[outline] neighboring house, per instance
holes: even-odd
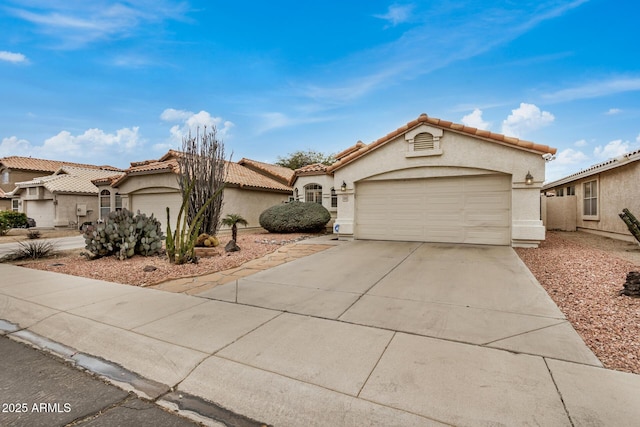
[[[6,195],[5,191],[1,188],[0,189],[0,211],[5,210],[11,210],[12,208],[11,196]]]
[[[462,243],[535,247],[545,238],[545,230],[540,217],[540,189],[544,180],[545,166],[544,155],[556,153],[555,148],[429,117],[425,114],[370,144],[357,144],[337,156],[338,160],[325,171],[333,177],[332,188],[337,191],[337,216],[333,231],[343,238]],[[308,178],[302,170],[296,180],[301,186]]]
[[[110,177],[118,173],[114,168],[106,170],[93,168],[92,169],[72,166],[63,166],[50,175],[35,178],[29,181],[19,182],[12,193],[13,203],[17,204],[17,210],[24,213],[35,220],[38,227],[66,227],[73,226],[86,221],[94,221],[98,219],[98,188],[92,183],[93,179]]]
[[[18,210],[18,200],[12,202],[11,193],[15,188],[17,182],[22,182],[53,173],[63,166],[72,166],[91,169],[105,169],[118,170],[109,166],[100,166],[58,161],[16,156],[0,157],[0,210]]]
[[[635,216],[640,217],[640,161],[640,149],[607,161],[542,186],[542,216],[547,229],[570,231],[582,230],[615,238],[635,242],[634,238],[618,215],[625,208],[629,209]]]
[[[132,162],[130,168],[126,170],[124,175],[116,179],[109,180],[93,181],[100,187],[100,210],[103,218],[115,207],[116,200],[112,198],[115,193],[119,194],[121,206],[135,212],[139,211],[154,216],[166,227],[166,207],[170,208],[172,227],[177,219],[182,200],[177,179],[180,152],[171,150],[160,159],[140,162]],[[243,158],[239,163],[226,162],[226,175],[223,210],[221,218],[231,213],[241,214],[248,222],[250,228],[259,227],[259,215],[266,209],[274,205],[288,201],[292,193],[291,187],[286,183],[294,171],[290,170]]]

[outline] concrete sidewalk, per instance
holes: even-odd
[[[511,248],[467,250],[460,245],[449,248],[423,244],[394,244],[374,242],[347,242],[321,252],[256,274],[237,282],[205,290],[198,296],[145,289],[0,264],[0,327],[9,337],[38,344],[90,368],[107,364],[130,374],[106,375],[111,381],[170,408],[182,408],[186,414],[212,413],[192,402],[212,401],[212,407],[273,425],[380,426],[465,425],[636,425],[640,415],[640,376],[603,369],[532,276],[511,255]],[[487,259],[493,259],[496,270],[487,271]],[[225,416],[205,415],[209,420],[217,418],[224,426]],[[99,362],[83,363],[88,356],[97,356]],[[445,282],[436,284],[440,274]]]

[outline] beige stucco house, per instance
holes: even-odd
[[[98,204],[97,200],[98,190],[91,180],[122,174],[114,168],[105,170],[101,169],[70,166],[63,166],[50,175],[35,178],[29,181],[18,182],[12,194],[12,200],[17,206],[17,211],[23,212],[29,217],[35,219],[37,227],[66,227],[73,226],[86,221],[94,221],[98,219]]]
[[[171,150],[160,159],[131,163],[131,167],[125,171],[124,175],[116,179],[97,180],[93,182],[100,188],[100,209],[102,219],[112,210],[122,206],[134,212],[138,211],[155,216],[166,228],[166,207],[170,207],[172,226],[177,217],[182,201],[177,178],[179,171],[179,152]],[[274,205],[288,201],[293,191],[288,183],[293,174],[292,170],[248,159],[243,159],[238,162],[226,162],[226,176],[223,203],[222,218],[231,213],[240,214],[249,222],[248,228],[259,227],[259,215],[266,209]]]
[[[606,161],[542,186],[542,216],[547,229],[569,231],[581,230],[632,242],[636,241],[618,215],[625,208],[629,209],[635,216],[640,217],[640,161],[640,149]]]
[[[430,117],[425,114],[368,145],[358,143],[336,156],[338,160],[324,172],[334,178],[330,184],[323,174],[310,178],[302,172],[293,182],[299,190],[313,180],[323,179],[323,199],[325,186],[336,190],[337,212],[333,231],[341,238],[463,243],[535,247],[545,238],[545,229],[541,221],[539,192],[544,180],[546,156],[557,152],[554,148]]]
[[[105,169],[118,170],[109,166],[100,166],[35,158],[16,156],[0,157],[0,210],[19,210],[18,199],[12,199],[12,193],[18,182],[23,182],[54,173],[64,166],[70,166],[91,169]]]

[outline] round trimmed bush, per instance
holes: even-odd
[[[262,212],[259,218],[260,225],[269,232],[276,233],[317,232],[322,231],[331,218],[329,211],[321,205],[317,203],[306,203],[295,201],[274,206]]]

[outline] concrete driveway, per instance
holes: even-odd
[[[197,296],[312,316],[423,336],[510,350],[600,366],[600,362],[585,345],[561,312],[511,248],[494,246],[367,241],[346,242],[326,251],[279,266],[238,281],[202,292]]]

